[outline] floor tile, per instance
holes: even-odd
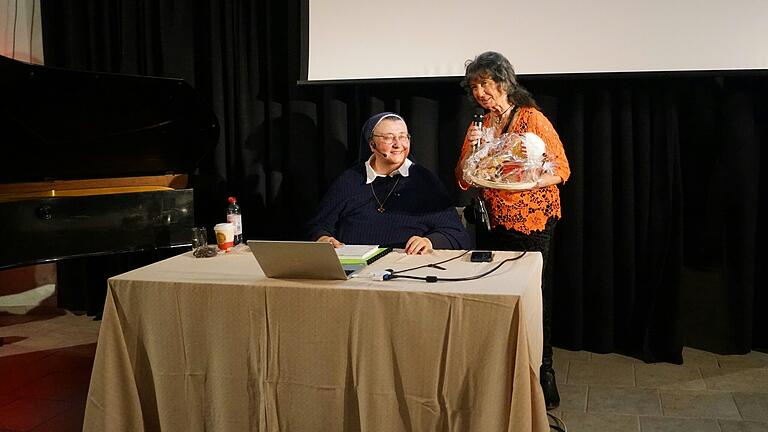
[[[0,313],[0,335],[4,335],[9,334],[2,328],[12,326],[17,326],[26,323],[50,319],[57,315],[20,315],[12,314]]]
[[[565,384],[567,381],[568,372],[570,368],[570,364],[569,360],[564,362],[554,362],[555,376],[556,382],[558,385]]]
[[[626,387],[612,387],[590,386],[588,391],[587,412],[592,413],[610,413],[636,415],[650,415],[659,416],[662,414],[658,391],[655,389],[646,389]]]
[[[63,311],[58,315],[10,317],[6,315],[0,315],[0,323],[9,322],[5,324],[0,324],[0,336],[10,336],[23,337],[24,339],[6,346],[0,347],[0,356],[15,355],[43,350],[63,348],[95,342],[98,336],[101,321],[94,321],[92,317],[75,315],[71,313]]]
[[[701,372],[708,389],[713,390],[740,392],[768,393],[768,368],[701,368]]]
[[[731,394],[723,392],[701,391],[660,391],[663,415],[673,417],[723,418],[724,419],[742,419]]]
[[[90,370],[72,371],[54,372],[26,385],[18,390],[17,394],[21,396],[62,401],[81,400],[85,400],[87,396],[91,372]]]
[[[768,432],[768,423],[748,421],[720,420],[719,421],[722,432]]]
[[[0,356],[0,377],[5,372],[39,361],[39,360],[52,354],[54,350],[44,350],[14,355],[8,355]],[[4,351],[7,346],[5,346],[0,349]]]
[[[94,358],[96,351],[96,342],[90,342],[86,344],[83,344],[62,348],[59,351],[63,353],[90,358]]]
[[[19,431],[27,431],[70,409],[74,405],[67,402],[30,398],[20,398],[15,401],[7,405],[0,408],[0,428],[4,428]]]
[[[719,364],[716,355],[708,352],[688,347],[684,347],[682,352],[683,358],[683,366],[690,367],[719,367]]]
[[[646,417],[640,416],[641,432],[648,432],[721,432],[716,419],[686,418],[662,417]]]
[[[706,386],[701,374],[699,368],[682,366],[667,364],[639,364],[635,366],[635,373],[636,383],[638,387],[648,388],[671,389],[694,390],[705,390]]]
[[[587,386],[583,385],[559,384],[558,387],[561,399],[559,410],[563,411],[580,412],[585,412],[587,405]]]
[[[563,419],[567,426],[567,431],[573,432],[640,432],[638,417],[629,415],[608,414],[598,413],[593,414],[569,412],[564,412]]]
[[[1,408],[6,405],[9,404],[19,398],[19,396],[15,395],[0,395],[0,408]],[[1,380],[0,383],[2,383]]]
[[[589,361],[571,361],[567,379],[567,384],[586,385],[615,386],[634,386],[634,363],[621,361],[610,361],[593,360]]]
[[[754,352],[744,356],[722,356],[687,347],[683,349],[684,366],[679,366],[666,363],[646,364],[637,359],[617,354],[593,354],[586,351],[573,351],[555,348],[554,365],[561,396],[561,407],[552,412],[566,422],[568,431],[609,432],[613,431],[650,432],[664,431],[745,432],[768,431],[768,368],[764,363],[768,355]],[[0,315],[0,333],[12,336],[11,343],[0,349],[0,432],[25,429],[35,432],[64,432],[81,430],[88,385],[100,324],[87,317],[64,313],[41,318]]]
[[[28,356],[28,354],[22,354],[18,356],[0,358],[0,382],[2,382],[2,386],[0,386],[0,395],[15,395],[19,389],[45,376],[51,372],[49,369],[40,366],[40,360],[34,356]],[[29,358],[28,363],[22,361]]]
[[[555,347],[553,350],[553,358],[556,365],[559,362],[566,362],[574,360],[591,360],[591,353],[587,351],[574,351]]]
[[[753,351],[744,355],[716,355],[720,367],[725,368],[764,368],[768,367],[768,354],[755,351]]]
[[[636,363],[644,363],[642,360],[620,354],[614,353],[601,354],[599,353],[592,353],[591,358],[592,360],[608,362]]]
[[[768,422],[768,393],[749,393],[735,392],[733,395],[735,402],[744,420],[748,420],[764,422]]]
[[[82,431],[85,411],[85,404],[80,404],[69,409],[64,412],[37,426],[29,432],[78,432]]]
[[[93,365],[93,358],[82,354],[76,351],[61,349],[57,349],[52,352],[50,356],[47,356],[39,361],[41,367],[53,372],[70,371],[86,369],[92,369]]]

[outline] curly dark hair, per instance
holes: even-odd
[[[509,102],[521,107],[534,107],[538,109],[538,105],[531,95],[518,81],[512,65],[506,57],[498,52],[488,51],[477,56],[472,60],[468,60],[465,64],[465,75],[460,85],[466,90],[469,99],[476,103],[472,93],[472,82],[484,79],[491,79],[506,91]]]

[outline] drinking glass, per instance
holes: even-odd
[[[192,230],[192,244],[193,250],[197,250],[203,248],[207,246],[207,232],[205,227],[193,227]]]

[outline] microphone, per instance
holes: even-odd
[[[371,148],[375,151],[381,155],[385,158],[389,157],[388,156],[388,154],[384,152],[379,151],[377,147],[374,143],[371,143]]]
[[[482,123],[484,111],[481,109],[477,109],[474,114],[473,117],[473,125],[477,127],[478,129],[482,130]],[[476,142],[474,144],[474,149],[476,150],[480,146],[482,138],[478,138]]]

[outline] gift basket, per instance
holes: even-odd
[[[483,128],[481,138],[471,154],[466,158],[463,168],[463,175],[466,182],[482,187],[509,190],[524,190],[533,188],[542,174],[546,173],[553,174],[554,166],[552,162],[547,161],[544,141],[538,136],[529,132],[523,134],[505,133],[498,137],[494,137],[494,128]]]

